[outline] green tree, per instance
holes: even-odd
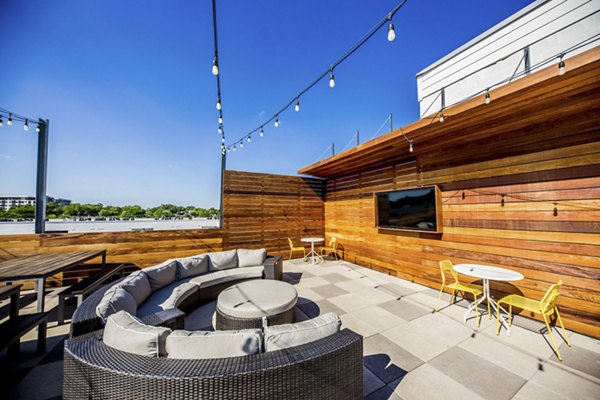
[[[100,210],[98,215],[104,217],[116,217],[120,215],[121,215],[122,211],[121,207],[113,206],[109,206],[111,205],[105,207]]]
[[[146,216],[146,212],[141,206],[137,205],[130,205],[126,206],[122,207],[121,217],[124,218],[141,218]]]

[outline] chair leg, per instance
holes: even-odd
[[[486,300],[488,313],[489,319],[490,321],[492,318],[491,309],[490,305],[490,301],[489,298],[487,299]]]
[[[444,287],[444,285],[442,285],[440,291],[438,298],[438,302],[436,308],[435,307],[434,312],[437,312],[439,309],[440,304],[443,291]]]
[[[456,290],[453,290],[452,293],[451,298],[449,304],[450,305],[452,305],[455,301],[456,294]]]
[[[554,338],[551,327],[548,320],[546,314],[542,313],[543,318],[549,333],[550,339],[559,361],[562,361],[562,358],[558,349],[558,347]]]
[[[66,300],[64,295],[59,295],[59,303],[57,313],[57,324],[61,326],[64,322],[64,316],[65,302]]]
[[[500,330],[501,326],[500,321],[500,314],[501,304],[499,301],[497,304],[496,327],[496,334],[498,337]]]
[[[509,327],[512,327],[513,317],[512,308],[512,304],[510,304],[509,307]]]
[[[287,260],[291,260],[292,259],[292,255],[293,251],[291,249],[290,252],[289,259]]]
[[[554,308],[556,309],[554,309],[557,316],[557,319],[561,327],[564,337],[565,341],[570,348],[571,346],[571,345],[565,329],[561,318],[557,307]]]
[[[474,307],[477,321],[477,327],[479,328],[480,326],[481,318],[479,314],[478,305],[477,305]],[[473,295],[474,299],[474,303],[478,302],[477,301],[477,297],[474,293]]]

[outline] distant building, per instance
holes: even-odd
[[[536,65],[558,65],[561,53],[565,52],[566,67],[568,71],[568,58],[594,47],[598,44],[594,39],[600,32],[600,2],[585,0],[537,0],[513,15],[429,66],[417,74],[418,98],[420,105],[420,117],[434,115],[441,110],[471,96],[483,94],[487,88],[491,88],[491,100],[495,87],[501,86],[528,74]]]
[[[29,205],[35,206],[36,202],[36,198],[32,196],[5,196],[0,198],[0,208],[7,210],[11,209],[12,207],[16,207],[20,206]],[[63,205],[67,205],[71,204],[71,200],[68,199],[56,198],[47,195],[47,203],[54,202]]]

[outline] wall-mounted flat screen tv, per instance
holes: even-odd
[[[441,195],[438,186],[431,186],[392,191],[375,193],[376,221],[376,227],[384,229],[393,229],[417,231],[434,232],[438,233],[442,232],[441,208]]]

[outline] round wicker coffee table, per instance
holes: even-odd
[[[268,326],[295,322],[295,314],[294,309],[298,297],[296,289],[291,285],[285,282],[265,279],[258,279],[239,283],[224,290],[218,295],[216,310],[216,330],[233,330],[257,328],[262,328],[263,318],[266,317]]]

